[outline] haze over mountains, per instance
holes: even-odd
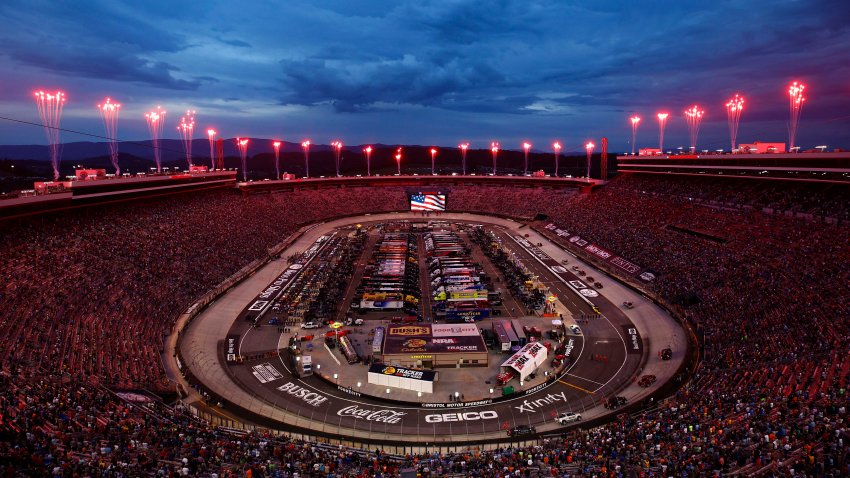
[[[61,146],[61,161],[78,161],[108,155],[107,142],[65,142]],[[19,160],[49,160],[49,153],[47,145],[0,145],[0,158]],[[151,140],[119,142],[118,148],[120,153],[153,160],[153,149]],[[185,156],[182,141],[173,139],[164,139],[159,142],[163,162],[183,159]],[[272,139],[264,138],[249,138],[248,156],[273,153]],[[192,142],[193,157],[209,158],[209,143],[207,139],[197,139]],[[239,156],[234,138],[224,138],[224,156]],[[280,153],[301,153],[302,149],[300,143],[284,141]],[[313,144],[310,149],[310,153],[331,151],[331,146],[323,144]],[[366,145],[344,145],[343,151],[360,153]],[[478,147],[471,145],[470,153],[474,150],[489,150],[489,145],[482,144]],[[372,144],[372,148],[379,149],[395,147],[399,145]],[[583,155],[585,152],[561,152],[562,156]],[[426,145],[401,145],[405,148],[431,148]],[[539,154],[553,153],[543,150],[531,149],[532,153]],[[446,149],[457,155],[456,147]],[[515,151],[519,150],[507,148],[502,151]],[[446,148],[437,147],[441,150]]]

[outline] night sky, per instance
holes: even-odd
[[[532,1],[367,1],[363,0],[281,1],[225,1],[3,0],[0,4],[0,116],[38,121],[32,91],[61,88],[68,96],[62,127],[98,134],[104,133],[95,105],[108,95],[123,104],[118,136],[125,141],[148,138],[142,114],[159,104],[169,111],[165,137],[177,138],[176,124],[186,108],[197,109],[198,134],[212,126],[229,138],[240,135],[327,144],[337,138],[348,144],[372,143],[456,146],[461,139],[483,148],[495,139],[505,148],[518,148],[525,139],[544,151],[558,138],[568,151],[580,150],[585,141],[607,135],[614,152],[630,149],[629,115],[643,116],[637,146],[657,145],[656,111],[671,112],[665,143],[669,148],[688,145],[683,111],[696,102],[706,111],[698,149],[729,148],[724,103],[737,92],[747,98],[738,140],[787,141],[788,83],[797,79],[808,86],[797,143],[806,148],[821,144],[850,148],[850,1],[617,1],[600,2]],[[0,120],[0,144],[46,143],[41,129]],[[62,133],[62,141],[88,140],[78,135]]]

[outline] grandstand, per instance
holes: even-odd
[[[178,377],[163,367],[166,340],[179,317],[208,292],[226,288],[274,257],[275,249],[309,225],[339,217],[408,210],[407,187],[428,184],[429,178],[370,180],[366,185],[342,181],[270,182],[191,192],[137,201],[103,204],[3,221],[0,231],[0,321],[0,461],[7,475],[99,476],[136,475],[246,476],[326,476],[399,476],[410,471],[426,476],[675,476],[726,474],[762,476],[846,476],[850,471],[850,433],[847,428],[847,388],[850,372],[850,292],[848,187],[843,183],[646,174],[635,169],[594,187],[529,178],[438,178],[433,182],[449,194],[449,210],[513,218],[656,301],[695,329],[701,358],[697,371],[669,395],[615,417],[543,439],[484,451],[473,448],[431,451],[403,456],[376,451],[382,444],[304,442],[291,434],[233,423],[234,430],[197,419],[217,405],[202,383],[189,381],[209,402],[185,404],[178,399],[191,394],[174,386]],[[650,282],[569,240],[576,235],[653,275]]]

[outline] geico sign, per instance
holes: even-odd
[[[497,419],[498,417],[496,411],[484,411],[480,412],[470,412],[456,413],[436,414],[426,415],[424,420],[428,423],[457,422],[466,421],[473,421],[491,419]]]

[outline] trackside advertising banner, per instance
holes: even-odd
[[[585,252],[601,259],[624,271],[629,274],[634,275],[647,282],[651,281],[656,277],[651,273],[645,271],[639,266],[630,261],[611,252],[595,244],[589,242],[578,235],[569,232],[552,223],[545,226],[545,229],[555,234],[562,239],[569,245],[574,248],[581,249]]]

